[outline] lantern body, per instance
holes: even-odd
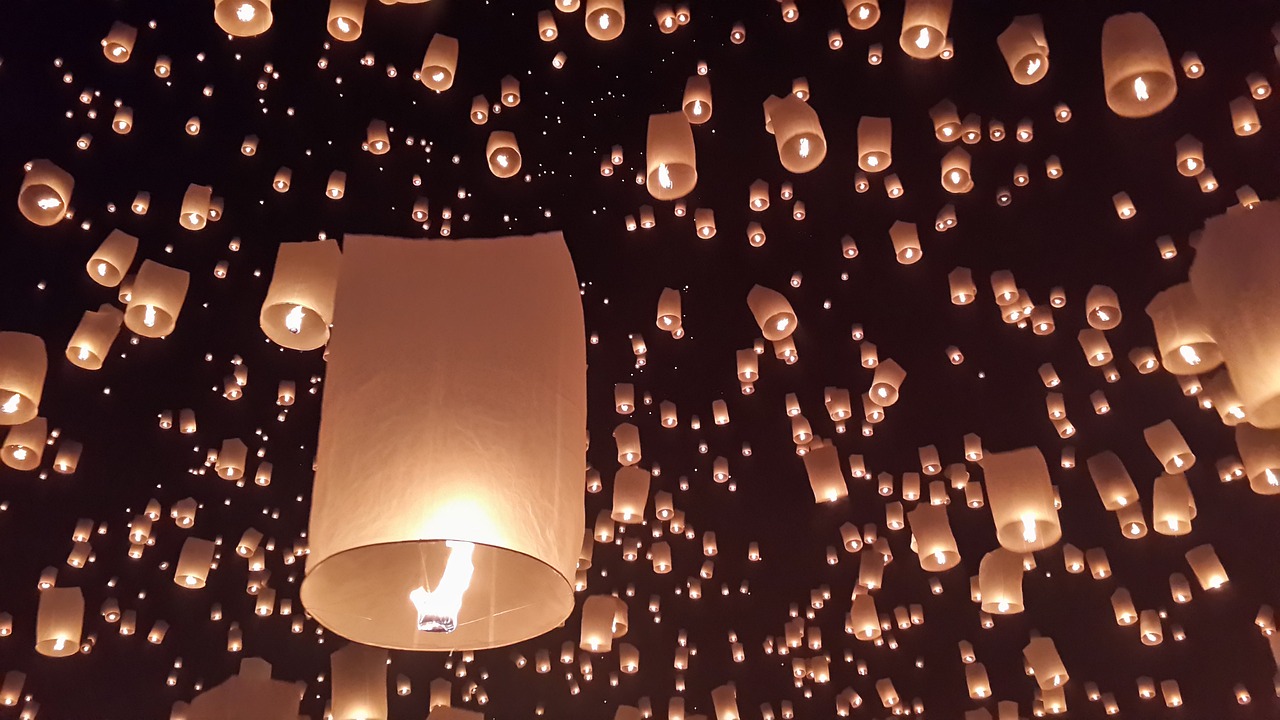
[[[47,422],[45,418],[37,417],[24,423],[11,426],[6,433],[3,445],[0,449],[0,459],[9,467],[22,471],[34,470],[40,465],[47,438]]]
[[[334,720],[380,720],[388,717],[387,698],[387,650],[363,645],[353,642],[334,652],[330,656],[332,678],[331,709]]]
[[[1043,23],[1039,15],[1016,16],[1008,28],[997,37],[997,43],[1013,78],[1019,85],[1030,85],[1036,83],[1046,75],[1049,67],[1048,48],[1044,35]]]
[[[686,82],[682,103],[683,111],[690,124],[703,124],[711,118],[713,111],[713,106],[710,83],[707,77],[700,75],[693,75]]]
[[[323,240],[314,242],[280,243],[275,268],[260,315],[260,325],[267,336],[281,346],[302,351],[315,349],[325,344],[329,338],[329,326],[333,319],[334,295],[341,259],[337,242],[333,240]]]
[[[364,19],[366,0],[331,0],[327,20],[327,28],[331,36],[340,41],[349,42],[357,39],[361,36]]]
[[[145,260],[133,280],[132,291],[125,313],[125,325],[132,331],[144,337],[157,338],[170,334],[176,326],[176,321],[182,307],[189,284],[189,272],[162,265],[150,260]]]
[[[36,625],[36,651],[42,655],[53,657],[66,657],[78,653],[80,649],[80,640],[84,614],[84,597],[79,587],[50,587],[40,592]]]
[[[789,302],[780,293],[756,284],[748,294],[747,302],[765,339],[774,342],[787,338],[794,332],[798,324],[796,316]]]
[[[1040,450],[1034,446],[1002,453],[985,453],[980,463],[984,471],[987,490],[998,541],[1002,547],[1020,553],[1034,552],[1056,544],[1061,534],[1048,467]]]
[[[645,158],[647,167],[646,188],[651,196],[659,200],[673,200],[685,196],[695,188],[697,183],[696,155],[691,125],[683,112],[649,115]]]
[[[1104,87],[1108,106],[1119,116],[1133,118],[1141,118],[1156,114],[1172,103],[1178,90],[1169,53],[1159,29],[1144,13],[1126,13],[1109,17],[1104,24],[1101,45]]]
[[[271,0],[215,0],[214,17],[219,27],[230,35],[237,37],[251,37],[266,31],[272,24]]]
[[[324,398],[309,538],[311,551],[301,597],[310,614],[334,632],[366,644],[403,649],[464,649],[500,646],[535,636],[559,624],[573,608],[573,579],[582,539],[583,429],[585,425],[585,351],[580,298],[570,258],[559,233],[528,237],[464,242],[435,242],[348,236],[337,288],[335,325]],[[453,632],[421,632],[410,592],[438,582],[460,544],[472,544],[473,579],[461,599]],[[403,324],[404,308],[426,309],[410,325]]]
[[[587,0],[584,14],[587,32],[594,39],[601,41],[611,41],[621,35],[625,25],[625,10],[623,0]]]
[[[1280,266],[1280,242],[1276,242],[1276,228],[1280,226],[1280,202],[1270,201],[1248,209],[1238,207],[1207,221],[1189,274],[1192,287],[1227,366],[1231,381],[1248,413],[1249,422],[1258,427],[1280,428],[1280,364],[1274,360],[1280,348],[1280,325],[1274,322],[1270,311],[1280,300],[1280,289],[1270,268]]]
[[[98,311],[86,311],[71,338],[66,349],[66,358],[76,366],[89,370],[97,370],[102,367],[104,359],[116,337],[123,322],[124,314],[110,304],[103,304]]]
[[[25,218],[39,226],[51,226],[66,217],[74,184],[74,180],[71,175],[48,160],[38,159],[28,162],[29,168],[24,175],[18,197],[18,206]]]
[[[47,369],[47,354],[43,340],[37,336],[18,332],[2,331],[0,335],[0,425],[19,425],[34,419],[37,415]]]
[[[892,163],[892,122],[890,118],[864,116],[859,121],[857,129],[858,151],[858,163],[860,168],[867,172],[880,172],[890,167]]]
[[[420,81],[429,88],[437,92],[443,92],[452,86],[457,67],[459,48],[458,39],[437,33],[432,38],[424,57],[423,63],[420,70]]]
[[[781,98],[772,95],[764,104],[767,128],[774,134],[781,163],[787,171],[798,174],[806,173],[818,167],[825,157],[827,148],[823,131],[817,114],[810,105],[793,95],[789,94]]]
[[[492,173],[499,178],[510,178],[518,174],[522,165],[522,157],[514,134],[507,131],[495,131],[490,134],[486,146],[486,154],[489,167]]]
[[[932,572],[941,572],[956,566],[961,558],[948,520],[946,505],[922,504],[907,514],[913,536],[917,545],[916,549],[922,569]]]
[[[951,0],[907,0],[904,8],[900,44],[905,54],[918,59],[929,59],[937,57],[942,53],[947,41],[947,33],[952,4]]]
[[[98,284],[107,287],[116,287],[123,279],[135,256],[138,244],[138,238],[118,230],[113,230],[92,255],[86,266],[87,273]]]
[[[1188,376],[1211,371],[1221,364],[1222,356],[1211,332],[1203,309],[1190,283],[1181,283],[1157,294],[1146,307],[1146,312],[1151,319],[1163,366],[1175,375]]]

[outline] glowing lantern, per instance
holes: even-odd
[[[907,0],[904,9],[900,42],[901,47],[906,54],[917,59],[929,59],[937,57],[942,53],[947,39],[947,34],[952,4],[951,0]]]
[[[1150,117],[1170,105],[1178,92],[1169,53],[1159,29],[1144,13],[1126,13],[1109,17],[1103,25],[1101,45],[1104,87],[1108,105],[1117,115],[1130,118]]]
[[[777,292],[756,284],[748,294],[747,303],[766,340],[776,342],[790,336],[796,329],[798,322],[795,314],[786,298]]]
[[[610,41],[615,39],[622,33],[625,23],[625,10],[623,0],[586,0],[585,15],[586,32],[595,40],[604,41]]]
[[[1013,78],[1019,85],[1031,85],[1043,78],[1047,72],[1049,64],[1047,43],[1044,36],[1043,23],[1039,15],[1016,16],[1009,26],[997,38],[997,43]]]
[[[366,0],[330,0],[327,22],[327,28],[331,36],[340,41],[350,42],[360,38],[363,26]]]
[[[96,311],[86,311],[71,338],[66,349],[66,358],[76,366],[89,370],[97,370],[101,368],[105,357],[116,337],[124,318],[123,313],[110,304],[104,304]]]
[[[960,555],[948,520],[946,506],[942,505],[922,504],[906,515],[916,544],[916,550],[922,569],[929,572],[942,572],[956,566],[960,560]]]
[[[1024,609],[1022,587],[1024,567],[1022,554],[1014,552],[999,547],[983,556],[979,567],[978,584],[980,591],[982,612],[1001,615],[1021,613]]]
[[[27,163],[18,197],[18,206],[25,218],[39,226],[51,226],[66,217],[74,184],[74,180],[71,175],[48,160],[37,159]]]
[[[1090,327],[1099,330],[1112,330],[1120,324],[1122,316],[1116,292],[1109,287],[1095,284],[1090,290],[1086,298],[1086,318]]]
[[[301,597],[309,613],[330,630],[363,643],[402,649],[464,649],[503,646],[537,635],[559,624],[573,610],[573,576],[581,547],[583,440],[585,421],[585,343],[577,281],[561,235],[462,242],[431,242],[348,235],[337,289],[309,534],[310,555]],[[431,312],[404,326],[402,308],[465,307],[467,312]],[[388,451],[384,418],[397,418],[397,435],[418,439]],[[475,448],[476,427],[484,427],[504,441]],[[433,367],[429,383],[420,368]]]
[[[930,109],[929,114],[934,126],[936,138],[943,142],[952,142],[960,138],[962,128],[956,107],[951,101],[944,99]]]
[[[1262,495],[1280,494],[1280,430],[1259,428],[1247,423],[1238,423],[1235,429],[1235,438],[1244,470],[1249,480],[1251,489],[1256,493]]]
[[[891,227],[889,232],[897,261],[905,265],[913,264],[921,259],[923,254],[918,235],[917,226],[913,223],[908,223],[897,220]]]
[[[646,186],[651,196],[659,200],[673,200],[685,196],[695,188],[697,183],[696,155],[691,126],[684,112],[649,115],[646,152]]]
[[[876,24],[880,16],[879,0],[843,0],[849,25],[858,30],[868,30]]]
[[[710,120],[713,112],[713,107],[710,81],[703,75],[693,75],[688,78],[685,86],[682,103],[683,111],[689,124],[700,125]]]
[[[486,154],[489,168],[495,177],[502,178],[509,178],[518,174],[522,165],[522,158],[515,135],[508,131],[492,131],[489,136],[486,146]]]
[[[1195,464],[1195,458],[1182,435],[1171,420],[1166,421],[1145,429],[1143,434],[1148,445],[1167,473],[1183,473]]]
[[[1221,365],[1222,357],[1209,329],[1207,319],[1190,283],[1180,283],[1156,295],[1147,306],[1146,312],[1151,319],[1155,332],[1162,363],[1172,374],[1187,376],[1210,371]]]
[[[825,157],[827,149],[825,138],[817,113],[806,103],[793,95],[789,94],[781,98],[772,96],[764,102],[767,129],[774,135],[781,164],[789,172],[799,174],[815,170]]]
[[[1175,474],[1163,474],[1155,479],[1153,494],[1153,521],[1155,531],[1163,535],[1176,536],[1188,534],[1191,530],[1191,521],[1195,516],[1195,503],[1186,477],[1180,473]]]
[[[832,502],[847,496],[848,490],[841,466],[837,448],[832,444],[821,442],[815,439],[811,444],[809,450],[802,457],[814,497],[815,503]]]
[[[340,267],[341,255],[336,240],[322,240],[317,242],[280,243],[272,278],[260,314],[260,327],[271,340],[284,347],[302,351],[315,349],[324,345],[329,340],[329,326],[333,318],[334,294]]]
[[[875,371],[869,392],[869,396],[872,402],[881,407],[889,407],[897,402],[902,383],[905,379],[907,373],[896,361],[889,359],[875,364]]]
[[[881,172],[892,165],[892,122],[890,118],[864,116],[859,121],[857,131],[859,168],[867,172]]]
[[[1229,105],[1235,135],[1243,137],[1255,134],[1260,130],[1261,126],[1253,101],[1248,97],[1239,97],[1232,100]]]
[[[969,192],[974,184],[970,174],[970,155],[960,147],[956,147],[946,154],[941,160],[941,184],[949,193],[960,194]]]
[[[419,72],[419,79],[427,87],[436,92],[446,91],[452,86],[457,69],[459,46],[457,38],[435,33],[430,41]]]
[[[20,425],[35,419],[38,411],[47,369],[47,355],[43,340],[35,335],[5,331],[0,333],[0,425]]]
[[[330,654],[330,661],[332,678],[331,711],[334,720],[361,720],[388,717],[387,702],[387,650],[353,642]]]
[[[983,468],[998,541],[1002,547],[1017,552],[1031,552],[1051,546],[1061,538],[1061,532],[1047,465],[1040,450],[1034,446],[1002,453],[986,453],[980,463]]]
[[[24,423],[13,425],[8,429],[0,450],[0,457],[7,466],[22,471],[34,470],[39,467],[47,440],[47,422],[44,418],[36,417]]]
[[[215,0],[214,18],[219,27],[228,34],[237,37],[251,37],[265,32],[272,24],[271,0]]]
[[[84,597],[79,587],[51,587],[40,592],[36,624],[36,652],[49,657],[66,657],[78,653],[80,649],[80,640],[84,614]]]
[[[1193,548],[1184,554],[1196,577],[1203,590],[1218,589],[1229,581],[1227,574],[1211,544],[1205,544]]]

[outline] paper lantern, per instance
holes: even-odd
[[[309,613],[331,631],[366,644],[403,649],[465,649],[501,646],[535,636],[559,624],[573,608],[573,576],[581,544],[583,437],[585,422],[585,342],[577,280],[561,235],[441,243],[347,235],[335,303],[336,313],[326,381],[309,536],[310,554],[301,597]],[[405,307],[466,307],[466,312],[426,313],[406,329],[401,314]],[[395,418],[395,435],[415,438],[388,449],[386,418]],[[477,446],[481,426],[490,439]]]
[[[948,274],[948,279],[952,303],[956,305],[966,305],[972,303],[976,295],[976,285],[973,280],[972,272],[969,268],[957,267]]]
[[[1048,468],[1041,451],[1034,446],[1001,453],[986,453],[980,464],[983,469],[998,541],[1002,547],[1017,552],[1025,553],[1043,549],[1057,543],[1061,534]]]
[[[119,285],[133,260],[137,249],[138,238],[117,229],[112,231],[93,254],[86,265],[86,271],[91,278],[100,285],[108,287],[115,287]]]
[[[1257,133],[1262,127],[1253,101],[1248,97],[1239,97],[1232,100],[1229,104],[1229,108],[1235,134],[1242,137],[1249,136]]]
[[[331,711],[334,720],[367,720],[388,718],[387,687],[388,651],[382,648],[370,647],[353,642],[330,654],[330,662],[332,678]]]
[[[814,497],[814,503],[831,502],[848,496],[848,490],[841,466],[838,449],[833,445],[828,443],[819,444],[816,439],[802,458]]]
[[[489,168],[495,177],[502,178],[510,178],[518,174],[522,165],[521,154],[514,134],[507,131],[493,131],[489,136],[486,146],[486,155]]]
[[[366,0],[330,0],[327,22],[327,29],[331,36],[340,41],[349,42],[359,38],[363,29]]]
[[[74,183],[72,176],[48,160],[39,159],[28,162],[24,167],[25,171],[18,197],[18,207],[22,214],[31,222],[39,226],[52,226],[65,217],[68,210]]]
[[[736,689],[733,684],[726,684],[712,690],[711,695],[716,720],[741,720],[736,699]]]
[[[537,18],[539,38],[544,42],[550,42],[555,40],[558,36],[558,29],[554,17],[550,11],[543,10],[538,13]]]
[[[844,4],[848,22],[851,27],[858,30],[867,30],[874,26],[880,18],[879,0],[844,0]]]
[[[800,174],[809,172],[817,168],[825,157],[827,149],[825,138],[818,116],[811,106],[793,95],[789,94],[781,98],[772,96],[763,103],[767,122],[775,138],[780,162],[788,172]]]
[[[47,369],[47,356],[43,339],[36,336],[24,333],[4,331],[0,333],[0,425],[21,425],[34,419],[37,415]]]
[[[794,332],[798,324],[797,318],[788,301],[780,293],[756,284],[748,294],[747,303],[765,339],[774,342],[787,338]]]
[[[584,18],[587,32],[593,39],[601,41],[610,41],[619,37],[625,26],[625,10],[623,0],[586,0]]]
[[[1174,474],[1165,473],[1155,479],[1153,494],[1153,521],[1155,531],[1163,535],[1178,536],[1191,533],[1191,521],[1195,516],[1195,503],[1186,477],[1180,473]]]
[[[103,304],[98,311],[86,311],[68,343],[65,354],[68,360],[78,367],[89,370],[99,370],[118,333],[125,315],[111,304]]]
[[[1196,577],[1203,590],[1215,590],[1230,581],[1212,545],[1204,544],[1193,548],[1184,554]]]
[[[110,62],[118,64],[127,62],[131,56],[137,36],[137,28],[122,22],[116,21],[112,25],[108,33],[100,42],[105,56]]]
[[[1117,511],[1124,507],[1136,504],[1138,500],[1138,492],[1122,462],[1116,454],[1110,451],[1105,451],[1089,458],[1086,463],[1104,508],[1109,511]]]
[[[1090,290],[1086,298],[1086,318],[1090,327],[1099,330],[1111,330],[1118,326],[1123,318],[1116,293],[1109,287],[1095,284]]]
[[[131,295],[125,313],[125,325],[132,331],[144,337],[154,338],[163,337],[171,333],[174,329],[185,298],[189,282],[189,272],[163,265],[150,260],[145,260],[134,278]]]
[[[1280,300],[1280,291],[1269,268],[1280,261],[1280,244],[1274,242],[1276,227],[1280,226],[1280,202],[1272,201],[1247,210],[1235,209],[1207,221],[1189,274],[1192,286],[1230,373],[1230,378],[1253,425],[1265,428],[1280,427],[1280,364],[1275,363],[1275,354],[1280,345],[1280,328],[1269,319],[1268,307]],[[1215,397],[1215,405],[1222,409]]]
[[[1063,687],[1069,681],[1069,675],[1059,655],[1053,640],[1047,637],[1032,637],[1023,651],[1024,658],[1028,666],[1034,673],[1035,680],[1042,692]]]
[[[710,239],[715,236],[716,232],[715,218],[713,210],[709,208],[697,208],[694,213],[694,221],[696,234],[702,239]]]
[[[892,122],[890,118],[864,116],[859,121],[857,129],[858,151],[858,164],[862,170],[873,173],[882,171],[892,166]]]
[[[918,59],[929,59],[937,57],[941,54],[946,43],[952,0],[907,0],[904,8],[900,44],[905,54]]]
[[[1130,118],[1149,117],[1166,108],[1175,98],[1177,90],[1172,63],[1162,35],[1154,23],[1144,13],[1126,13],[1109,17],[1103,25],[1101,47],[1104,87],[1108,105],[1117,115]]]
[[[36,417],[24,423],[11,425],[6,433],[3,444],[0,448],[0,458],[7,466],[20,471],[28,471],[38,468],[42,459],[47,437],[47,422],[45,418]]]
[[[1151,318],[1162,363],[1171,373],[1184,376],[1210,371],[1221,365],[1222,357],[1208,325],[1208,320],[1190,283],[1181,283],[1157,294],[1146,307],[1146,313]]]
[[[1143,432],[1145,440],[1155,456],[1163,464],[1166,473],[1181,473],[1191,468],[1195,463],[1195,457],[1190,450],[1185,440],[1174,423],[1170,419],[1156,425],[1146,428]]]
[[[960,147],[956,147],[946,154],[941,160],[941,185],[949,192],[956,194],[968,193],[972,188],[973,182],[970,173],[970,155]]]
[[[923,255],[918,233],[917,226],[913,223],[908,223],[900,221],[896,221],[890,228],[890,236],[897,260],[900,264],[909,265],[919,261]]]
[[[973,663],[965,665],[964,671],[970,699],[981,700],[991,695],[990,684],[985,666],[981,663]]]
[[[922,570],[930,572],[943,572],[957,565],[961,558],[948,519],[946,507],[942,505],[921,504],[906,515],[916,544],[916,550]]]
[[[875,371],[869,393],[870,400],[881,407],[889,407],[897,402],[902,382],[904,381],[907,373],[896,361],[889,359],[875,364]]]
[[[1031,85],[1042,79],[1047,73],[1049,65],[1048,48],[1044,35],[1043,23],[1039,15],[1016,16],[1009,26],[997,38],[997,43],[1013,78],[1019,85]]]
[[[1024,609],[1022,584],[1024,571],[1023,558],[1021,554],[998,547],[985,555],[980,562],[978,580],[981,597],[981,608],[984,612],[1001,615],[1022,613]]]
[[[193,537],[188,537],[183,544],[176,567],[174,581],[179,586],[192,589],[198,589],[204,587],[212,564],[216,548],[213,542]]]
[[[1078,341],[1085,355],[1088,364],[1092,367],[1102,367],[1111,362],[1113,355],[1110,345],[1101,331],[1091,328],[1081,329],[1078,335]]]
[[[1188,134],[1180,138],[1175,144],[1176,166],[1180,174],[1186,177],[1193,177],[1198,175],[1206,169],[1204,160],[1202,143],[1194,137]]]
[[[709,79],[701,75],[692,75],[686,82],[682,102],[683,112],[689,124],[700,125],[711,119],[713,111],[713,104]]]
[[[329,340],[329,325],[333,319],[334,294],[340,267],[341,255],[336,240],[322,240],[317,242],[280,243],[273,275],[260,315],[260,326],[268,337],[281,346],[302,351],[315,349],[324,345]]]
[[[40,592],[36,623],[36,643],[35,648],[38,653],[50,657],[68,657],[79,652],[84,613],[84,597],[79,587],[51,587]]]
[[[214,18],[219,27],[228,34],[237,37],[251,37],[265,32],[272,24],[271,0],[215,0]]]
[[[436,33],[432,38],[427,48],[419,74],[420,81],[428,88],[437,92],[443,92],[452,86],[457,69],[459,50],[458,40],[452,37]]]
[[[660,200],[673,200],[685,196],[695,188],[697,183],[696,155],[691,126],[683,112],[649,115],[646,151],[646,187],[653,198]]]
[[[943,142],[952,142],[960,137],[961,129],[961,124],[956,107],[951,101],[944,99],[930,109],[929,114],[934,126],[936,138]]]
[[[183,198],[179,217],[180,225],[189,230],[197,231],[203,229],[207,223],[212,196],[212,188],[205,186],[190,184],[187,189]]]
[[[610,518],[617,522],[627,524],[637,524],[643,522],[649,491],[650,473],[631,464],[625,464],[617,473],[614,480],[613,507]],[[624,423],[615,430],[615,437],[618,437],[618,432],[628,427],[635,428],[628,423]],[[619,456],[623,455],[622,439],[619,443]],[[635,442],[638,447],[638,434]],[[639,453],[635,452],[637,462]]]
[[[1245,473],[1249,480],[1251,489],[1256,493],[1262,495],[1280,494],[1280,430],[1258,428],[1248,423],[1240,423],[1235,426],[1235,439]]]

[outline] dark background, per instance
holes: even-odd
[[[647,562],[623,563],[619,546],[596,546],[589,593],[635,588],[628,638],[641,649],[641,672],[609,687],[617,656],[594,657],[595,678],[570,697],[563,666],[546,676],[513,667],[507,650],[478,652],[466,679],[484,687],[489,717],[600,717],[647,695],[661,719],[674,692],[673,647],[682,627],[699,651],[685,675],[689,712],[712,713],[709,690],[733,680],[744,718],[788,698],[800,718],[831,717],[837,692],[852,686],[865,700],[856,717],[883,717],[873,681],[890,676],[904,699],[921,698],[931,717],[957,718],[971,708],[955,642],[972,640],[999,699],[1017,700],[1028,717],[1034,682],[1022,673],[1021,650],[1032,630],[1053,637],[1073,679],[1067,689],[1071,717],[1102,717],[1102,705],[1085,701],[1083,680],[1115,694],[1125,717],[1276,718],[1272,658],[1253,621],[1260,604],[1280,602],[1276,501],[1217,480],[1213,461],[1235,452],[1231,431],[1183,395],[1168,373],[1140,376],[1124,358],[1131,347],[1155,344],[1143,307],[1156,292],[1187,278],[1190,232],[1235,202],[1234,190],[1247,182],[1266,200],[1278,193],[1275,99],[1258,102],[1262,133],[1236,138],[1227,108],[1255,70],[1278,82],[1271,29],[1280,14],[1271,2],[963,2],[952,12],[953,61],[912,61],[897,48],[901,2],[885,0],[881,22],[866,33],[849,28],[838,0],[800,2],[801,19],[789,25],[769,0],[695,1],[692,23],[669,36],[657,32],[651,3],[629,2],[626,32],[611,44],[589,40],[577,14],[554,13],[561,35],[554,44],[536,41],[535,13],[551,2],[448,0],[390,8],[371,1],[362,38],[349,45],[330,40],[322,1],[279,0],[267,34],[233,42],[216,28],[210,2],[7,0],[0,25],[0,198],[0,328],[40,334],[51,355],[41,414],[86,449],[75,475],[0,472],[0,610],[14,614],[14,635],[0,640],[0,670],[21,669],[44,718],[154,718],[235,672],[241,655],[225,652],[228,621],[242,623],[246,655],[267,658],[279,678],[310,683],[302,712],[319,718],[328,696],[328,652],[345,641],[313,631],[291,635],[288,617],[255,618],[243,561],[227,556],[202,592],[175,587],[171,567],[187,534],[234,543],[250,525],[275,538],[271,583],[298,611],[302,563],[284,566],[280,555],[304,532],[320,397],[303,392],[325,371],[320,352],[285,352],[266,341],[256,321],[279,243],[360,233],[437,237],[442,207],[452,207],[454,238],[564,230],[582,283],[588,333],[590,462],[606,476],[605,493],[587,496],[587,520],[609,505],[614,461],[612,384],[631,381],[654,402],[637,413],[646,466],[662,465],[652,488],[672,491],[700,540],[672,539],[676,571],[656,577]],[[1115,575],[1105,582],[1063,572],[1060,546],[1041,553],[1025,581],[1027,611],[982,631],[967,583],[995,539],[987,510],[967,510],[954,490],[949,515],[965,561],[941,577],[946,593],[933,597],[903,532],[886,532],[896,557],[876,598],[880,611],[922,602],[926,624],[895,633],[898,650],[855,642],[842,632],[858,558],[824,563],[841,523],[884,523],[874,481],[852,481],[849,501],[815,507],[789,432],[783,395],[795,391],[817,434],[832,438],[821,389],[832,384],[861,394],[871,381],[848,334],[852,322],[909,372],[902,397],[870,439],[851,431],[835,438],[842,457],[862,452],[872,472],[918,471],[917,447],[936,443],[944,463],[961,461],[963,433],[977,432],[990,451],[1040,445],[1062,496],[1063,543],[1107,549]],[[61,356],[82,312],[116,299],[82,270],[95,246],[116,226],[141,238],[138,255],[191,271],[193,280],[174,335],[162,341],[120,337],[102,372],[80,371]],[[1126,541],[1099,502],[1083,461],[1108,448],[1123,458],[1149,510],[1151,481],[1160,471],[1140,431],[1172,417],[1199,458],[1189,475],[1199,512],[1190,536]],[[1203,79],[1178,78],[1178,99],[1153,119],[1114,116],[1103,101],[1099,44],[1104,18],[1135,8],[1160,26],[1174,60],[1194,49],[1208,66]],[[698,59],[709,62],[715,115],[695,131],[700,179],[682,220],[638,185],[647,114],[675,110]],[[763,127],[761,101],[807,76],[830,149],[818,171],[788,178]],[[765,354],[755,395],[739,394],[733,355],[759,335],[744,298],[755,282],[784,291],[797,311],[799,363],[789,367]],[[790,680],[790,659],[761,653],[764,638],[781,635],[789,608],[825,582],[834,596],[817,615],[834,676],[806,699]],[[44,566],[58,567],[58,584],[83,587],[93,653],[54,660],[33,653],[37,577]],[[951,148],[935,141],[927,110],[944,97],[983,118],[984,141],[971,147],[976,189],[953,197],[939,187],[939,159]],[[74,220],[39,229],[16,212],[22,162],[43,156],[75,175]],[[857,120],[864,114],[894,119],[894,164],[906,197],[853,193]],[[1094,283],[1117,289],[1126,319],[1109,337],[1123,379],[1112,385],[1086,364],[1074,336],[1084,324],[1083,297]],[[1053,335],[1039,338],[1000,321],[985,278],[1007,268],[1040,304],[1057,285],[1068,295]],[[1047,78],[1030,88],[1014,85],[994,41],[1015,14],[1042,12],[1052,61]],[[272,486],[239,488],[201,470],[206,449],[238,436],[275,464]],[[1149,649],[1113,621],[1109,595],[1127,586],[1139,608],[1164,608],[1188,638]],[[1206,541],[1218,549],[1232,583],[1182,606],[1170,601],[1169,573],[1191,574],[1182,552]],[[423,717],[430,678],[452,675],[444,655],[393,652],[389,672],[413,679],[413,695],[390,698],[392,718]],[[461,58],[454,88],[437,96],[410,77],[435,31],[461,38]],[[1063,471],[1036,367],[1052,361],[1062,377],[1079,468]],[[181,196],[189,183],[209,184],[226,202],[224,219],[194,233],[176,223]],[[496,180],[484,166],[484,141],[494,128],[515,131],[525,160],[520,179]],[[1208,195],[1174,170],[1174,140],[1195,134],[1222,188]],[[125,524],[154,496],[166,510],[142,559],[129,559]],[[496,102],[502,75],[520,79],[523,100],[478,128],[466,117],[474,94]],[[687,337],[676,342],[653,326],[661,288],[682,288]],[[895,263],[887,232],[894,220],[919,223],[925,258],[911,267]],[[78,517],[109,524],[85,570],[64,564]],[[1136,697],[1135,677],[1179,680],[1187,706],[1176,712]],[[132,60],[109,64],[98,43],[115,19],[140,27]],[[680,593],[699,566],[702,531],[718,534],[716,573],[697,602]],[[973,269],[980,302],[957,308],[948,301],[947,273],[959,264]],[[124,638],[97,613],[108,596],[138,612],[138,635]],[[194,407],[200,431],[191,438],[157,428],[157,412]],[[998,117],[1010,133],[1024,116],[1036,123],[1033,142],[989,142],[985,122]],[[392,126],[393,151],[379,158],[359,150],[372,118]],[[577,639],[577,613],[561,629],[515,647],[526,656]],[[219,389],[237,354],[250,369],[245,398],[229,403]],[[166,518],[169,505],[189,495],[203,503],[192,531],[179,530]],[[758,177],[769,181],[774,205],[762,215],[747,210],[747,186]],[[273,400],[279,379],[297,380],[300,396],[282,423]],[[693,235],[693,208],[714,208],[719,232],[710,242]],[[993,199],[1023,162],[1032,179],[1003,209]],[[122,137],[109,129],[115,99],[135,109],[134,131]],[[796,223],[776,190],[790,179],[809,216]],[[623,218],[653,204],[657,228],[625,233]],[[954,202],[960,226],[940,236],[931,229],[939,207]],[[599,176],[599,159],[620,143],[627,158],[612,179]],[[737,492],[709,479],[714,456],[728,456]],[[326,200],[324,184],[333,169],[349,173],[345,199]],[[1110,203],[1119,190],[1133,197],[1138,216],[1122,223]],[[627,334],[640,332],[650,347],[646,367],[636,370]],[[408,217],[418,194],[431,199],[430,231]],[[658,401],[678,404],[680,429],[658,427]],[[765,247],[749,248],[744,227],[758,219],[769,233]],[[280,165],[293,168],[292,190],[279,195],[269,185]],[[1104,388],[1114,411],[1095,417],[1087,396]],[[156,618],[173,626],[160,647],[144,640]],[[727,400],[733,422],[714,427],[710,401]],[[128,211],[138,189],[153,195],[146,217]],[[1172,235],[1179,256],[1161,261],[1154,240]],[[729,631],[746,645],[746,663],[730,662]],[[1059,155],[1066,177],[1046,180],[1044,158]],[[841,659],[846,647],[871,668],[864,678]],[[174,61],[168,82],[151,72],[157,54]],[[865,63],[868,43],[884,44],[884,64]],[[846,232],[862,250],[853,261],[839,255]],[[1255,703],[1236,707],[1233,684],[1247,685]],[[238,152],[245,134],[260,136],[256,157]],[[263,92],[254,87],[269,62],[279,74]],[[746,44],[729,44],[729,27],[744,21]],[[660,624],[646,610],[650,594],[662,597]],[[953,368],[943,350],[954,343],[967,359]],[[1052,119],[1058,101],[1074,111],[1066,125]],[[844,49],[827,49],[827,30],[843,33]],[[759,541],[764,562],[745,561],[751,540]],[[203,122],[197,138],[182,129],[193,114]],[[213,278],[217,261],[230,261],[229,278]],[[549,65],[559,49],[569,56],[563,71]],[[74,146],[84,132],[95,136],[89,151]],[[164,680],[181,657],[176,688]]]

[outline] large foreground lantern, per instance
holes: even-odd
[[[1280,324],[1274,321],[1274,309],[1280,301],[1280,283],[1276,282],[1274,269],[1280,265],[1280,202],[1270,201],[1248,209],[1238,207],[1207,221],[1189,274],[1192,287],[1225,363],[1231,380],[1253,425],[1265,428],[1280,428],[1280,363],[1275,362],[1280,349]]]
[[[582,540],[584,506],[581,486],[585,421],[585,333],[576,276],[561,234],[517,238],[431,242],[364,236],[346,237],[337,288],[310,522],[310,556],[300,596],[309,613],[331,631],[364,644],[410,650],[478,649],[512,644],[557,627],[573,610],[573,580]],[[404,322],[406,308],[418,309],[413,322]]]
[[[1177,93],[1176,81],[1169,53],[1159,29],[1144,13],[1126,13],[1109,17],[1103,25],[1101,46],[1104,86],[1108,106],[1119,116],[1133,118],[1141,118],[1156,114],[1171,104]]]
[[[333,317],[334,295],[341,257],[337,242],[333,240],[280,244],[270,286],[260,314],[260,326],[268,337],[281,346],[297,350],[311,350],[323,346],[329,337],[329,325]]]

